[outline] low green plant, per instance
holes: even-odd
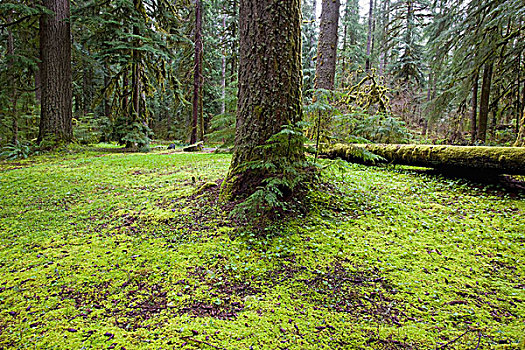
[[[0,152],[0,158],[4,158],[9,160],[20,159],[26,159],[32,152],[30,145],[22,143],[18,141],[16,143],[8,145],[2,148],[2,152]]]
[[[289,124],[284,126],[281,131],[271,137],[264,145],[260,146],[267,154],[271,155],[267,159],[249,162],[244,165],[245,170],[252,172],[266,175],[257,190],[234,208],[231,215],[244,223],[248,231],[255,231],[267,233],[273,233],[278,229],[282,228],[282,219],[289,213],[301,211],[305,207],[299,199],[299,194],[306,192],[316,177],[317,170],[314,163],[303,156],[293,156],[304,152],[304,144],[307,140],[303,133],[303,129],[307,125],[304,121],[293,125]]]

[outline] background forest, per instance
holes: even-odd
[[[343,1],[334,13],[324,13],[338,23],[335,79],[331,87],[315,85],[319,29],[315,0],[303,0],[303,65],[305,113],[311,124],[308,134],[311,138],[316,134],[324,141],[460,144],[521,145],[525,99],[524,51],[525,47],[525,3],[520,0],[438,0],[373,0],[362,10],[358,0]],[[238,0],[177,1],[159,0],[74,0],[70,9],[72,80],[72,139],[82,143],[116,141],[125,146],[146,149],[151,139],[177,141],[187,143],[203,140],[229,145],[233,144],[237,91],[238,40]],[[45,14],[50,15],[45,2],[25,0],[1,0],[0,10],[0,146],[17,145],[21,150],[42,141],[39,131],[42,104],[40,67]]]

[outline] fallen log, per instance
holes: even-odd
[[[331,159],[340,158],[348,161],[364,163],[358,149],[365,150],[383,158],[382,162],[405,165],[419,166],[433,168],[445,172],[461,174],[484,176],[501,174],[518,175],[525,175],[525,147],[450,146],[444,145],[406,145],[384,144],[336,144],[322,154]]]

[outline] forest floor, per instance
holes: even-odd
[[[59,349],[520,349],[524,349],[525,313],[525,192],[494,185],[483,185],[418,172],[408,168],[377,168],[351,164],[326,171],[323,180],[331,185],[310,194],[311,212],[288,223],[281,234],[258,238],[238,235],[226,211],[216,201],[217,188],[197,196],[193,191],[205,182],[218,182],[226,175],[231,155],[175,153],[160,149],[148,154],[116,153],[93,148],[66,153],[42,155],[20,161],[0,162],[0,348]]]

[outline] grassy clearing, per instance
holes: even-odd
[[[21,162],[0,162],[0,348],[73,349],[104,348],[125,349],[246,349],[437,349],[518,349],[523,346],[525,303],[525,197],[494,187],[474,186],[468,183],[418,174],[405,169],[395,170],[350,165],[325,177],[333,185],[311,195],[313,212],[290,223],[280,237],[235,237],[232,224],[211,193],[191,197],[193,191],[205,182],[217,181],[225,175],[230,159],[229,155],[156,153],[148,154],[121,154],[93,149],[66,155],[45,155]]]

